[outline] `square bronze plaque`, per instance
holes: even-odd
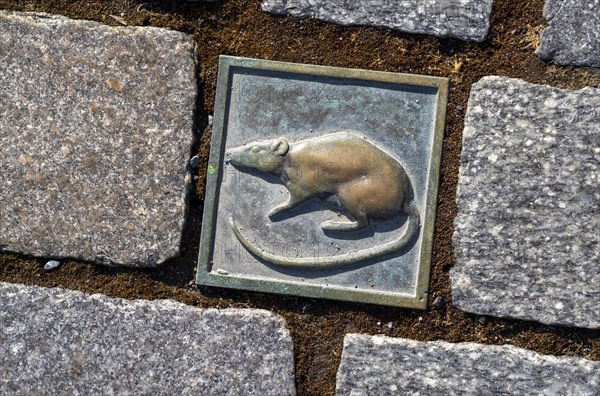
[[[197,279],[197,284],[276,293],[426,309],[434,225],[448,88],[448,79],[442,78],[296,64],[222,56],[220,61]]]

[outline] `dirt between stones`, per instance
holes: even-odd
[[[600,361],[600,331],[548,326],[536,323],[485,317],[463,313],[452,306],[448,272],[453,265],[451,238],[456,210],[455,200],[464,116],[471,85],[487,74],[521,78],[529,82],[579,90],[586,85],[600,88],[600,70],[556,66],[541,62],[533,53],[539,42],[539,34],[546,22],[542,16],[543,0],[495,0],[490,33],[486,41],[479,44],[365,27],[344,27],[317,21],[273,16],[260,11],[259,0],[238,0],[207,2],[130,0],[108,0],[100,2],[81,0],[0,0],[0,9],[46,12],[75,18],[95,20],[112,25],[126,24],[165,27],[192,34],[196,39],[200,56],[198,113],[196,122],[197,140],[191,155],[199,153],[201,160],[195,194],[190,194],[191,211],[186,225],[182,256],[155,270],[116,269],[69,261],[56,271],[46,272],[42,268],[45,260],[0,253],[0,281],[73,289],[131,299],[172,299],[200,307],[240,307],[268,309],[285,317],[294,341],[296,360],[296,382],[299,395],[333,395],[344,335],[353,332],[412,338],[419,340],[471,341],[486,344],[510,344],[546,354],[577,356]],[[282,61],[450,77],[451,83],[435,235],[429,307],[428,311],[420,311],[194,286],[193,279],[198,250],[210,134],[207,119],[213,108],[219,54],[242,56]],[[443,298],[443,304],[432,305],[438,296]]]

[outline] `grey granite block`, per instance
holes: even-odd
[[[292,340],[283,319],[267,311],[244,309],[199,309],[168,300],[145,301],[141,300],[130,301],[98,295],[89,296],[79,292],[0,283],[0,394],[11,395],[203,395],[295,395]]]
[[[466,312],[539,321],[548,324],[600,328],[600,110],[600,90],[589,88],[573,92],[502,77],[485,77],[472,87],[465,123],[457,200],[458,215],[455,221],[454,248],[456,264],[451,273],[453,303]]]
[[[195,45],[191,36],[178,32],[155,28],[125,27],[109,27],[98,23],[42,14],[0,12],[0,170],[0,250],[38,256],[69,257],[115,265],[138,266],[154,266],[178,254],[185,214],[186,168],[193,136],[193,123],[197,93]]]
[[[539,57],[544,60],[551,60],[558,64],[567,65],[600,67],[600,0],[547,0],[544,10],[544,17],[550,22],[541,34],[540,45],[536,52]]]
[[[391,28],[410,33],[418,33],[480,42],[485,39],[489,31],[492,0],[374,0],[368,1],[354,0],[262,0],[262,10],[272,13],[283,15],[287,14],[302,18],[314,18],[343,25],[360,25]]]
[[[596,396],[600,387],[600,363],[583,359],[548,356],[511,346],[491,346],[473,343],[453,344],[441,341],[421,342],[407,339],[351,334],[345,337],[341,363],[337,375],[337,396],[398,395],[558,395]]]

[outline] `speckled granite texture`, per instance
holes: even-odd
[[[194,308],[169,300],[131,301],[64,290],[0,283],[0,394],[5,395],[218,395],[269,395],[282,396],[295,394],[292,340],[283,319],[267,311],[238,309],[219,310]]]
[[[593,328],[600,328],[600,113],[600,90],[589,88],[573,92],[502,77],[485,77],[473,86],[466,116],[457,200],[458,215],[455,221],[454,248],[456,265],[451,272],[453,303],[461,309],[474,313],[539,321],[544,323]]]
[[[159,28],[110,27],[95,23],[42,14],[0,12],[0,174],[0,250],[50,257],[70,257],[112,265],[139,266],[155,266],[178,253],[185,215],[186,169],[193,137],[193,124],[197,92],[195,47],[191,36]]]
[[[492,6],[492,0],[374,0],[368,1],[354,0],[262,0],[262,9],[267,12],[283,15],[287,14],[302,18],[314,18],[343,25],[360,25],[391,28],[406,32],[426,34],[442,37],[450,37],[470,41],[482,41],[486,38],[489,29]]]
[[[551,60],[559,64],[568,65],[600,67],[600,0],[547,0],[544,10],[544,17],[550,22],[542,33],[539,47],[536,52],[542,60]]]
[[[596,396],[600,387],[600,363],[578,358],[560,358],[542,355],[526,350],[510,346],[490,346],[472,343],[453,344],[441,341],[421,342],[407,339],[351,334],[345,337],[341,363],[338,371],[336,395],[341,396],[394,395],[438,395],[442,396],[459,395],[563,395]]]

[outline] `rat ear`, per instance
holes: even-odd
[[[280,156],[285,156],[287,153],[289,149],[289,145],[288,141],[284,138],[280,138],[274,143],[272,147],[272,151],[276,154]]]

